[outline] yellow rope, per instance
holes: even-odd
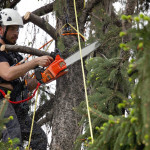
[[[86,4],[85,0],[84,0],[84,4],[83,9],[84,9]]]
[[[77,33],[79,33],[80,36],[86,40],[84,36],[72,26],[72,25],[68,23]]]
[[[87,89],[86,85],[85,76],[84,68],[82,56],[81,46],[79,32],[78,21],[77,16],[76,5],[76,1],[74,0],[74,8],[75,12],[76,22],[78,37],[79,46],[81,61],[82,71],[84,84],[85,94],[87,109],[89,123],[90,131],[92,142],[93,143],[94,142],[93,137],[92,125],[91,120],[89,106],[88,98],[87,93]]]
[[[66,24],[62,27],[61,28],[59,31],[60,32],[67,24],[78,33],[79,33],[81,37],[85,40],[87,39],[80,33],[69,23],[68,23]]]
[[[66,25],[67,24],[63,25],[64,26],[60,28],[59,31],[60,32]]]
[[[34,111],[32,121],[32,123],[30,131],[29,141],[27,150],[29,150],[30,146],[31,139],[33,128],[35,115],[37,102],[39,89],[38,88],[36,98]]]
[[[53,41],[54,40],[52,40],[47,47],[45,51],[47,52]]]
[[[38,88],[36,98],[34,111],[32,121],[32,123],[30,131],[29,141],[27,150],[29,150],[31,139],[33,128],[35,115],[37,102],[39,90]],[[52,40],[48,46],[45,51],[47,51],[51,44],[53,40]]]

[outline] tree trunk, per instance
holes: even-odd
[[[84,96],[83,80],[80,61],[69,67],[69,73],[62,77],[57,80],[56,89],[56,100],[54,103],[54,108],[53,106],[54,111],[52,123],[52,135],[51,150],[73,150],[74,148],[74,143],[77,137],[82,130],[78,123],[81,119],[81,118],[74,109],[76,107],[80,104],[81,101],[85,99]],[[69,49],[75,44],[79,44],[77,42],[77,37],[69,36],[65,36],[64,38],[65,52],[63,53],[64,57],[66,57],[70,55]],[[63,8],[67,12],[68,12],[69,23],[76,28],[73,1],[69,1],[67,6],[69,6],[67,10]],[[57,22],[59,24],[65,24],[65,20],[64,20],[66,13],[64,13],[63,16],[60,16]],[[79,7],[78,3],[82,4],[81,3],[82,0],[78,0],[76,2]],[[68,1],[63,0],[64,4]],[[60,3],[62,2],[61,0]]]

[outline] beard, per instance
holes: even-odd
[[[19,36],[12,36],[11,38],[7,39],[7,40],[10,44],[15,45],[17,41],[18,37]]]

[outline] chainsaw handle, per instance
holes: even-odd
[[[53,53],[52,51],[50,55],[55,61],[56,56],[59,55],[61,56],[61,52],[57,47]]]
[[[42,74],[45,70],[44,67],[40,67],[38,66],[34,69],[34,73],[35,75],[37,80],[41,83],[42,79]]]

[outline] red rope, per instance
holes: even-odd
[[[17,104],[22,103],[31,99],[34,97],[36,92],[41,84],[39,83],[38,83],[36,88],[31,96],[26,99],[15,102],[16,101],[12,101],[8,99],[9,102],[15,104]],[[6,95],[4,91],[0,89],[0,91],[5,98]]]

